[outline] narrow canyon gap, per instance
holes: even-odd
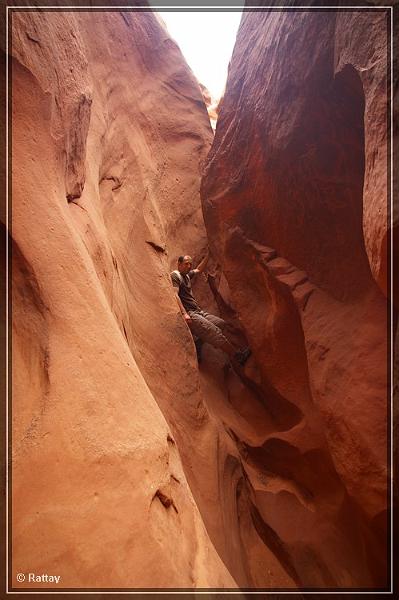
[[[50,583],[16,583],[17,572],[60,574],[62,588],[222,588],[370,587],[386,585],[386,459],[387,359],[384,242],[389,234],[386,229],[386,12],[334,13],[247,12],[242,18],[214,138],[200,86],[156,14],[149,11],[58,12],[12,11],[12,229],[12,586],[55,587]],[[207,346],[199,368],[192,337],[179,312],[169,277],[179,255],[189,252],[198,262],[209,243],[212,253],[208,277],[198,276],[194,291],[202,307],[229,320],[240,343],[250,342],[253,354],[239,377],[221,352]]]

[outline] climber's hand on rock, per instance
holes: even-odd
[[[189,314],[187,313],[185,313],[184,316],[185,321],[188,323],[190,323],[191,322],[191,318]]]

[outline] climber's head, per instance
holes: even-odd
[[[184,255],[186,256],[179,256],[178,261],[178,269],[181,274],[186,275],[192,268],[192,258],[188,255]]]

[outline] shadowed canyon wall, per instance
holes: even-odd
[[[10,238],[12,253],[12,585],[18,572],[57,573],[63,587],[190,588],[369,586],[384,584],[386,353],[382,241],[384,237],[384,124],[383,15],[373,16],[366,49],[355,38],[362,33],[359,20],[306,13],[291,21],[286,13],[245,14],[241,25],[214,140],[201,88],[160,20],[152,12],[16,12],[12,14],[12,212]],[[253,353],[243,372],[236,374],[221,352],[205,346],[200,367],[190,333],[180,314],[168,276],[180,254],[189,253],[198,261],[209,243],[213,254],[208,276],[196,276],[195,293],[204,309],[224,315],[238,344],[250,343]],[[19,587],[53,587],[50,583],[24,582]],[[200,180],[210,151],[201,193]]]
[[[228,286],[224,285],[241,320],[258,366],[258,382],[272,416],[277,417],[276,427],[262,439],[242,444],[242,456],[258,512],[257,518],[272,530],[286,547],[302,585],[359,586],[386,585],[387,445],[387,322],[386,288],[387,191],[387,10],[371,12],[283,11],[248,12],[243,16],[231,62],[226,90],[220,109],[215,140],[209,156],[201,190],[205,221],[213,253],[217,256]]]

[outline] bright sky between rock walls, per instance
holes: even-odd
[[[209,11],[193,12],[176,11],[176,12],[157,11],[165,23],[171,36],[178,44],[188,64],[200,83],[206,86],[214,99],[218,100],[223,93],[226,81],[228,65],[232,54],[238,29],[242,15],[241,11],[218,12],[214,9]]]

